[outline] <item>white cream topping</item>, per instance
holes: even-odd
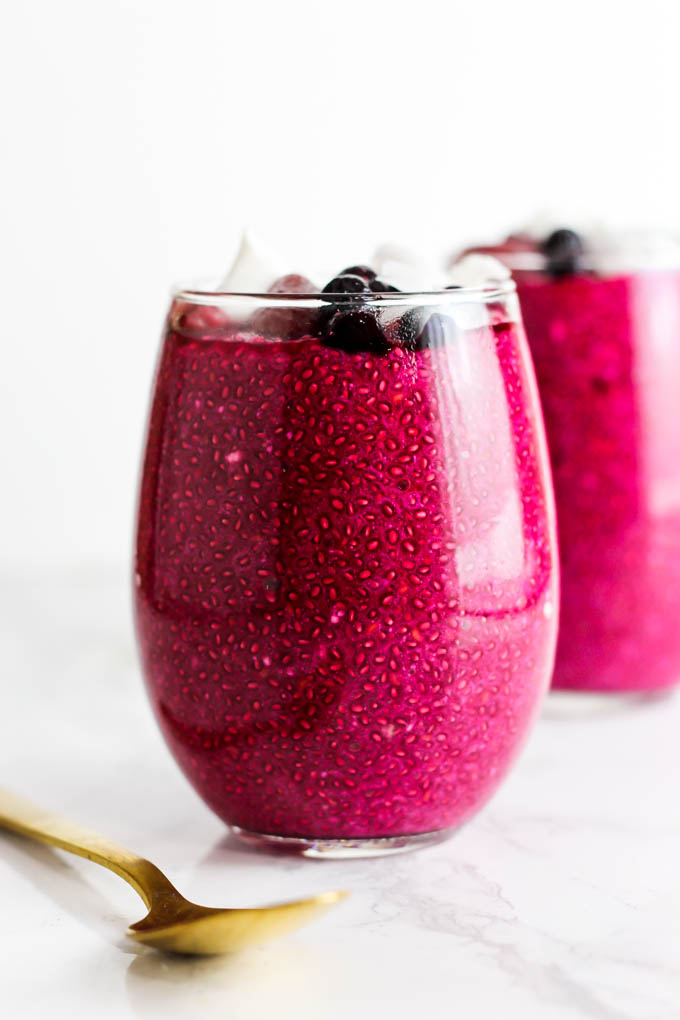
[[[511,273],[507,266],[493,256],[479,253],[471,253],[461,257],[458,261],[449,266],[446,276],[446,285],[467,288],[493,288],[501,285],[511,278]],[[484,327],[489,323],[489,313],[486,303],[476,300],[472,300],[453,305],[450,312],[461,329],[468,329]]]
[[[231,293],[265,293],[277,279],[290,271],[289,267],[283,264],[282,259],[268,248],[252,231],[245,231],[240,246],[231,267],[219,285],[218,290]]]
[[[447,284],[446,275],[434,260],[412,249],[394,244],[384,244],[377,249],[372,260],[372,265],[381,280],[405,292],[416,292],[442,289]]]
[[[448,284],[463,287],[480,288],[502,283],[510,279],[511,273],[507,266],[494,256],[478,253],[470,253],[462,257],[448,269],[447,278]]]

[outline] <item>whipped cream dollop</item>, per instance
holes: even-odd
[[[491,287],[502,284],[512,276],[508,267],[496,257],[490,255],[477,253],[471,253],[463,256],[450,266],[447,273],[447,285],[471,288],[480,288]]]
[[[280,256],[274,252],[256,235],[251,231],[245,231],[241,243],[231,267],[219,284],[218,290],[231,293],[266,293],[275,281],[290,271],[290,267],[284,264]]]
[[[415,292],[439,290],[447,286],[446,274],[435,260],[413,249],[391,243],[380,246],[374,253],[372,264],[380,279],[404,292]]]

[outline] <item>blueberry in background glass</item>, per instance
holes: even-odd
[[[247,251],[248,280],[238,262],[220,292],[180,290],[172,300],[155,383],[139,502],[135,598],[138,638],[148,691],[163,733],[177,761],[201,796],[241,837],[263,845],[286,845],[308,854],[350,855],[407,849],[440,839],[476,813],[502,780],[530,729],[552,670],[557,616],[554,520],[542,424],[512,281],[477,280],[478,287],[405,295],[367,266],[351,265],[321,289],[299,273],[274,280]]]
[[[536,237],[522,232],[483,250],[503,259],[515,277],[538,380],[548,436],[557,502],[562,574],[561,622],[554,682],[555,687],[597,691],[640,691],[668,687],[680,681],[680,413],[680,245],[672,239],[641,234],[588,236],[563,227]]]

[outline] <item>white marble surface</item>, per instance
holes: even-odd
[[[444,846],[400,857],[351,862],[322,862],[266,857],[241,848],[194,795],[172,762],[155,728],[142,690],[132,640],[126,577],[93,569],[74,576],[5,576],[0,585],[0,616],[4,701],[0,722],[0,783],[108,834],[158,862],[183,892],[200,903],[245,905],[338,886],[353,889],[352,899],[314,925],[286,939],[227,960],[168,960],[123,940],[124,926],[144,913],[136,894],[111,874],[86,862],[0,834],[0,986],[4,1017],[139,1017],[318,1018],[416,1015],[488,1020],[663,1020],[680,1017],[680,698],[591,701],[553,695],[514,773],[482,814]]]

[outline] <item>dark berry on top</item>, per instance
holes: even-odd
[[[328,296],[330,302],[335,295],[344,295],[344,300],[341,305],[346,309],[347,304],[359,303],[363,296],[370,296],[368,280],[357,274],[344,271],[329,281],[324,287],[321,293]],[[340,311],[340,304],[330,303],[318,310],[315,333],[323,342],[333,346],[338,346],[328,339],[328,334],[332,323],[338,318]],[[350,268],[361,269],[358,265]]]
[[[406,350],[413,351],[417,349],[417,341],[423,327],[426,315],[423,309],[412,308],[405,311],[391,327],[391,336],[396,344]]]
[[[327,294],[356,294],[368,292],[368,281],[362,277],[354,274],[343,273],[330,281],[323,288],[322,293]]]
[[[378,280],[374,271],[366,266],[359,265],[350,267],[334,278],[321,291],[332,303],[318,311],[316,326],[316,334],[326,345],[352,353],[364,352],[380,355],[387,353],[391,346],[378,322],[374,308],[360,308],[364,301],[373,299],[374,295],[396,291],[393,287]],[[333,302],[333,295],[344,296],[344,301]]]
[[[436,312],[428,315],[428,309],[410,309],[400,318],[396,339],[400,346],[406,350],[414,352],[442,346],[453,341],[459,332],[454,320],[447,316]]]
[[[330,281],[321,292],[325,294],[340,294],[381,293],[398,292],[397,288],[378,279],[376,274],[370,267],[358,265],[344,270]]]
[[[374,315],[369,311],[345,311],[337,310],[325,327],[322,338],[326,345],[352,353],[362,352],[383,355],[388,353],[390,346],[383,332]]]
[[[575,231],[565,228],[561,228],[552,232],[540,245],[540,249],[547,261],[547,272],[554,277],[560,277],[578,272],[582,268],[584,252],[584,247],[582,239]]]
[[[338,307],[329,304],[318,309],[317,311],[313,333],[324,342],[327,329],[338,311]]]
[[[399,292],[399,288],[384,282],[374,277],[369,283],[370,290],[374,293],[380,293]]]
[[[376,278],[376,271],[365,265],[357,265],[346,268],[341,272],[340,276],[351,275],[358,276],[367,281],[370,281]]]

